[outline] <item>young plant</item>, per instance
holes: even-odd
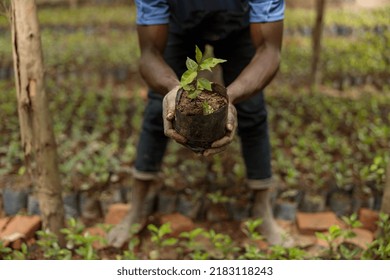
[[[378,225],[379,231],[378,229],[379,234],[375,240],[371,243],[367,249],[363,254],[362,259],[385,260],[390,260],[390,217],[388,214],[380,213],[379,218]]]
[[[74,251],[77,255],[81,257],[85,260],[91,260],[98,259],[98,255],[97,252],[93,246],[93,243],[98,242],[104,242],[104,239],[102,237],[94,236],[90,235],[88,232],[84,232],[85,227],[74,219],[73,218],[68,221],[68,228],[61,229],[61,232],[65,234],[65,237],[67,241],[67,248]]]
[[[184,241],[182,245],[183,248],[187,248],[190,252],[190,257],[195,260],[204,260],[208,259],[208,253],[203,251],[203,247],[204,247],[202,243],[197,241],[197,238],[205,233],[204,229],[200,228],[196,228],[191,231],[187,232],[181,232],[180,237],[184,239]]]
[[[147,228],[148,228],[152,235],[151,240],[155,245],[156,245],[157,249],[150,252],[150,255],[151,259],[158,259],[160,256],[160,252],[162,248],[175,245],[178,241],[178,239],[173,237],[167,237],[172,231],[170,225],[170,223],[166,223],[158,227],[152,224],[149,224]]]
[[[234,242],[230,236],[225,234],[219,233],[217,233],[212,229],[207,232],[204,233],[204,236],[208,238],[213,245],[215,249],[215,252],[211,252],[209,253],[213,253],[213,257],[216,259],[232,259],[234,258],[234,254],[239,251],[239,248],[235,246]]]
[[[351,230],[361,226],[360,220],[359,222],[356,214],[352,214],[349,218],[343,217],[344,222],[348,225],[348,229],[341,229],[339,225],[334,225],[330,227],[327,233],[316,232],[316,236],[321,239],[327,242],[328,248],[325,252],[325,257],[331,259],[353,259],[357,257],[361,250],[361,249],[348,246],[348,241],[357,235]]]
[[[261,240],[264,238],[257,232],[257,228],[263,223],[262,219],[251,219],[244,222],[244,224],[243,231],[248,238],[253,241]]]
[[[303,260],[305,256],[305,251],[302,250],[296,247],[288,248],[286,248],[280,245],[275,245],[270,248],[270,251],[268,255],[268,259],[273,260]]]
[[[256,241],[264,239],[262,235],[258,233],[257,228],[263,223],[262,219],[251,219],[244,222],[244,226],[242,230],[249,240],[249,242],[244,245],[245,252],[240,257],[240,259],[257,260],[261,259],[265,259],[265,253],[261,251],[261,250],[257,244]]]
[[[37,243],[42,250],[46,259],[53,260],[69,260],[73,257],[71,251],[65,248],[61,248],[58,242],[58,239],[56,235],[51,232],[47,230],[45,231],[42,230],[37,232],[39,239]]]
[[[11,255],[12,251],[12,249],[8,247],[4,246],[3,242],[0,239],[0,260],[8,260],[12,259]]]
[[[211,71],[217,65],[221,63],[226,62],[226,60],[211,57],[209,58],[204,58],[202,51],[196,45],[195,50],[195,57],[196,61],[188,57],[186,61],[187,70],[182,74],[180,84],[183,89],[188,92],[188,97],[192,99],[197,98],[200,93],[205,90],[212,91],[211,82],[205,78],[198,77],[200,71],[206,70]],[[211,107],[207,104],[203,105],[208,111]]]
[[[232,199],[227,196],[223,195],[221,190],[218,190],[218,191],[211,193],[207,194],[207,198],[214,204],[225,203],[233,200]]]
[[[20,250],[13,250],[11,254],[11,258],[9,259],[16,260],[27,260],[29,256],[29,254],[28,247],[26,243],[22,243],[21,246]]]

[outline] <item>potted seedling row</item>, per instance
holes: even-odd
[[[195,152],[202,153],[205,149],[210,148],[212,143],[218,139],[222,138],[226,132],[225,128],[227,120],[228,108],[228,98],[226,88],[216,83],[211,82],[205,78],[199,76],[200,72],[206,70],[210,71],[219,64],[225,62],[225,60],[211,57],[206,59],[200,49],[196,45],[195,56],[195,60],[187,58],[186,63],[187,69],[181,77],[180,87],[177,94],[174,127],[177,132],[182,135],[189,141],[185,145]]]

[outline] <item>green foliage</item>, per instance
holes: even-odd
[[[157,246],[156,250],[152,250],[149,255],[151,259],[157,259],[159,258],[161,249],[168,246],[172,246],[178,243],[178,239],[173,237],[168,237],[168,236],[172,231],[170,225],[170,223],[166,223],[158,227],[152,224],[149,224],[147,228],[151,232],[152,236],[151,237],[151,241]]]
[[[57,236],[49,231],[47,230],[41,230],[36,233],[39,238],[37,242],[37,243],[43,252],[45,259],[54,260],[70,260],[72,257],[72,253],[69,249],[63,248],[59,245]]]
[[[200,49],[196,45],[195,50],[195,55],[196,61],[188,57],[186,61],[187,70],[182,74],[180,82],[181,87],[188,92],[188,98],[195,99],[203,91],[212,91],[211,82],[204,78],[198,76],[199,72],[205,70],[211,71],[217,65],[226,61],[226,60],[211,57],[209,58],[204,58],[202,53]],[[210,112],[210,107],[208,104],[204,105],[204,112]]]
[[[328,247],[325,251],[324,258],[329,259],[356,259],[360,255],[362,250],[360,248],[352,246],[347,242],[357,235],[351,229],[359,227],[362,225],[358,219],[356,214],[353,214],[349,217],[343,217],[344,222],[347,224],[348,228],[343,230],[339,225],[334,225],[330,227],[327,233],[316,232],[316,236],[321,239],[327,242]]]
[[[227,196],[223,195],[221,190],[218,190],[218,191],[211,193],[207,194],[207,197],[213,204],[224,203],[231,201],[233,199]]]
[[[94,260],[98,258],[97,252],[95,248],[93,247],[93,243],[100,241],[102,242],[106,241],[102,238],[97,236],[93,236],[86,232],[85,233],[85,228],[80,222],[73,218],[68,221],[68,227],[61,230],[61,231],[65,236],[67,243],[66,247],[80,257],[85,260]]]
[[[263,223],[262,219],[250,219],[244,222],[244,224],[243,231],[247,237],[251,240],[261,240],[264,238],[258,232],[258,227]]]
[[[217,233],[212,229],[207,232],[203,232],[205,233],[203,235],[209,239],[215,250],[209,252],[210,256],[214,259],[233,259],[236,252],[240,250],[235,244],[231,237],[228,235],[220,233]]]
[[[205,247],[203,242],[198,241],[198,238],[203,235],[205,235],[205,230],[202,228],[196,228],[189,232],[182,232],[179,237],[183,239],[182,243],[181,241],[181,246],[186,249],[188,253],[190,258],[196,260],[205,260],[209,258],[209,254],[205,250],[204,246]]]
[[[20,250],[13,250],[11,254],[12,257],[10,258],[13,260],[27,260],[29,256],[29,254],[28,247],[26,243],[22,243],[21,246]]]
[[[261,259],[265,259],[266,257],[266,253],[261,250],[256,242],[256,241],[264,239],[262,235],[258,233],[258,227],[263,223],[262,219],[249,219],[243,223],[243,229],[244,234],[248,237],[249,241],[249,242],[244,245],[244,253],[238,258],[242,259],[255,260]]]
[[[0,259],[4,260],[8,260],[13,258],[11,256],[12,250],[12,249],[8,247],[5,247],[3,242],[0,239]]]
[[[278,245],[273,245],[275,246],[271,246],[269,254],[267,256],[268,259],[273,260],[301,260],[305,259],[306,253],[305,251],[301,249],[296,247],[288,248]]]
[[[379,218],[378,224],[379,230],[379,234],[373,242],[369,246],[363,254],[363,258],[365,259],[390,260],[390,217],[388,214],[380,213]]]

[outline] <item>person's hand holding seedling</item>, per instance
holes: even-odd
[[[173,139],[177,142],[184,145],[187,141],[187,139],[183,136],[178,133],[177,132],[173,127],[173,122],[175,115],[175,102],[178,91],[180,87],[179,85],[178,85],[165,95],[165,96],[163,100],[163,114],[164,134],[168,137],[169,137]]]
[[[220,91],[223,87],[215,85],[208,80],[198,76],[199,72],[205,70],[211,71],[213,67],[226,61],[222,59],[212,58],[204,58],[200,50],[196,45],[195,56],[195,60],[188,57],[186,63],[187,69],[181,77],[180,85],[171,90],[164,98],[163,103],[163,108],[164,130],[165,135],[201,154],[208,156],[223,151],[229,143],[231,143],[234,137],[237,124],[237,119],[235,107],[229,101],[225,92],[225,96],[221,93],[216,95],[222,95],[218,98],[224,100],[223,104],[219,102],[215,103],[215,93]],[[215,125],[210,128],[209,134],[214,135],[210,137],[203,134],[198,135],[198,130],[188,130],[184,127],[193,126],[193,121],[186,120],[179,129],[174,124],[178,112],[176,108],[180,108],[181,116],[185,115],[192,116],[200,114],[207,117],[205,118],[197,118],[197,125],[202,126],[214,117],[214,123],[220,128],[214,131]],[[222,112],[222,105],[225,109],[225,118],[220,120],[216,119],[216,112]],[[187,107],[176,107],[184,97]],[[185,95],[177,96],[179,89],[183,91]],[[211,138],[205,144],[202,137]],[[221,127],[220,121],[226,122],[225,127]],[[182,136],[183,131],[186,136]],[[219,136],[224,136],[218,139]]]

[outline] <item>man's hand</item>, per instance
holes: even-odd
[[[228,144],[230,144],[233,140],[236,131],[237,125],[237,115],[236,110],[233,104],[229,102],[228,114],[227,118],[226,129],[227,133],[226,134],[223,138],[219,139],[212,143],[211,148],[208,149],[203,152],[204,157],[205,156],[209,156],[221,152],[225,150]]]
[[[173,122],[175,115],[175,105],[177,93],[180,86],[177,86],[171,90],[168,94],[166,94],[163,100],[163,114],[164,134],[168,137],[169,137],[173,139],[177,142],[181,144],[185,144],[188,140],[183,136],[176,132],[176,131],[173,127]]]

